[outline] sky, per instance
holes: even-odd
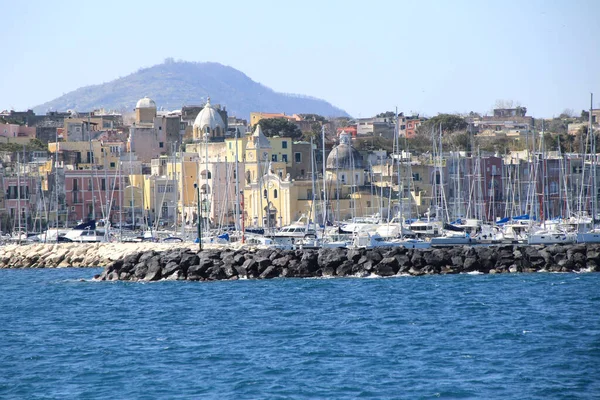
[[[499,100],[527,107],[530,116],[550,118],[570,108],[577,114],[590,107],[590,93],[595,93],[594,108],[600,108],[600,0],[506,0],[502,1],[480,0],[354,1],[350,0],[256,1],[101,1],[28,1],[0,0],[0,12],[3,21],[0,72],[0,109],[22,110],[33,107],[83,86],[107,82],[162,62],[167,58],[199,62],[218,62],[238,69],[254,80],[280,92],[304,94],[324,99],[357,117],[369,117],[383,111],[394,110],[431,116],[441,113],[490,113]],[[210,95],[218,103],[219,94]]]

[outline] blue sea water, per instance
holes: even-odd
[[[99,269],[56,269],[52,270],[0,270],[0,399],[308,399],[369,398],[583,399],[600,398],[600,274],[533,274],[400,277],[381,279],[279,279],[264,281],[184,282],[133,283],[129,282],[94,282],[89,280]]]

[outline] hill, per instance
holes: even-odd
[[[185,105],[202,105],[207,96],[211,96],[212,103],[226,106],[230,116],[234,115],[248,120],[250,112],[263,111],[261,112],[311,113],[327,116],[349,116],[346,112],[323,100],[307,96],[279,93],[251,79],[243,73],[231,67],[211,62],[198,63],[188,62],[177,62],[167,59],[165,63],[142,69],[127,76],[102,84],[83,87],[33,108],[36,113],[45,113],[49,110],[65,111],[69,109],[81,111],[88,111],[101,108],[120,111],[133,111],[137,100],[145,96],[152,98],[160,109],[172,110],[179,109]]]

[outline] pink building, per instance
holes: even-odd
[[[68,221],[75,222],[81,220],[86,221],[92,219],[98,220],[103,218],[107,208],[107,202],[112,205],[110,208],[109,220],[117,224],[119,220],[119,213],[123,210],[122,203],[124,201],[122,197],[123,189],[126,184],[126,177],[121,177],[114,171],[69,170],[65,170],[65,203],[67,207],[68,217]],[[95,216],[92,214],[95,208]],[[125,214],[122,219],[125,220]]]
[[[21,212],[21,227],[25,227],[26,221],[29,221],[30,228],[32,217],[35,213],[35,206],[37,202],[37,195],[39,191],[39,185],[36,185],[36,179],[32,177],[21,177],[11,176],[6,177],[2,180],[4,196],[4,209],[12,221],[12,225],[16,228],[19,215]],[[9,231],[13,229],[4,229],[7,227],[1,227],[5,230]]]
[[[36,137],[36,127],[30,127],[14,124],[0,124],[0,136],[8,138],[25,137],[32,139]]]

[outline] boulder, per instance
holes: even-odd
[[[268,265],[270,266],[266,267],[259,277],[261,279],[269,279],[274,278],[278,276],[278,272],[276,266],[272,265]]]
[[[161,273],[162,277],[167,278],[174,274],[176,272],[180,270],[180,266],[178,262],[174,261],[169,261],[162,269]]]
[[[156,255],[147,261],[147,270],[145,275],[143,279],[145,281],[155,281],[161,279],[161,272],[162,268],[161,267],[160,260]]]
[[[383,276],[391,276],[396,274],[399,270],[399,265],[397,259],[394,257],[385,257],[375,266],[373,270],[376,275]]]

